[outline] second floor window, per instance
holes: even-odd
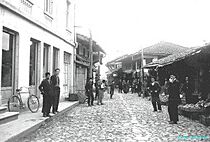
[[[53,11],[53,0],[45,0],[45,8],[44,9],[47,14],[52,15]]]

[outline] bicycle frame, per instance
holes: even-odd
[[[15,96],[16,96],[20,99],[20,103],[22,103],[19,105],[23,106],[24,105],[21,94],[22,87],[19,88],[21,89],[17,89],[16,92]],[[33,94],[31,94],[29,89],[31,88],[27,87],[26,87],[28,90],[29,96],[26,98],[28,98]]]
[[[21,93],[20,91],[16,91],[16,95],[20,100],[20,105],[23,106],[23,103]]]

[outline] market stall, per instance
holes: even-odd
[[[193,120],[198,120],[203,124],[209,126],[210,126],[210,102],[207,102],[202,100],[195,104],[191,104],[181,105],[178,107],[179,111],[179,114],[189,118]]]
[[[189,79],[190,84],[192,87],[192,91],[190,99],[190,103],[188,100],[188,104],[184,104],[187,102],[184,102],[185,98],[185,94],[181,94],[183,95],[182,100],[182,105],[179,106],[179,110],[180,114],[190,118],[191,119],[195,119],[200,120],[200,122],[206,125],[210,125],[210,115],[209,106],[210,98],[208,97],[210,94],[210,45],[206,45],[206,46],[196,48],[192,48],[184,52],[172,55],[149,64],[144,67],[147,68],[152,68],[156,70],[157,72],[158,80],[162,86],[164,86],[166,81],[167,81],[169,76],[172,74],[176,75],[176,76],[180,83],[180,90],[182,89],[181,88],[185,82],[186,77],[190,78]],[[164,92],[166,96],[160,96],[162,104],[166,104],[167,105],[167,91],[165,90],[166,92]]]

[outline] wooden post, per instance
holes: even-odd
[[[144,78],[144,71],[143,67],[144,63],[143,64],[144,58],[143,49],[142,47],[141,56],[141,76],[142,88],[143,98],[145,95],[145,90],[146,88],[145,89]]]

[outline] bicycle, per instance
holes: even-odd
[[[14,112],[20,112],[20,110],[25,108],[24,104],[22,100],[21,93],[23,87],[19,88],[21,89],[16,89],[16,93],[9,98],[8,103],[8,110]],[[29,93],[29,97],[27,99],[27,104],[29,109],[32,113],[36,113],[39,110],[40,104],[38,97],[30,92],[30,88],[26,87],[27,88],[28,88]]]

